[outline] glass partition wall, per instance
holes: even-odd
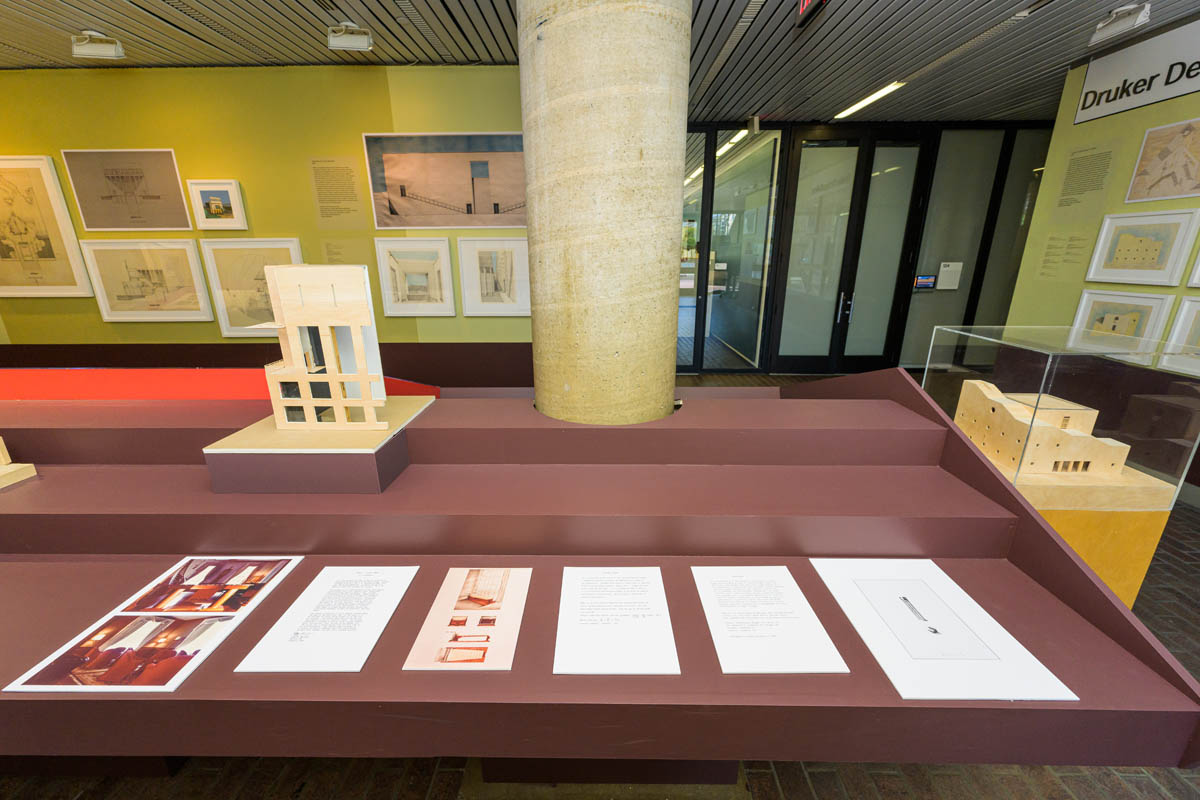
[[[679,287],[680,312],[677,367],[680,372],[721,371],[844,373],[907,364],[906,356],[926,346],[933,325],[1002,321],[1007,313],[1050,135],[1049,126],[1013,125],[831,125],[767,124],[757,133],[730,125],[697,125],[688,133]]]

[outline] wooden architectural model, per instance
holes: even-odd
[[[277,330],[283,359],[265,367],[277,427],[281,430],[385,430],[388,424],[377,418],[376,409],[385,405],[386,399],[367,270],[362,266],[269,265],[265,271],[275,321],[255,327]]]
[[[0,437],[0,489],[36,476],[37,472],[33,464],[17,464],[13,463],[2,437]]]
[[[1011,477],[1016,473],[1090,473],[1118,477],[1124,469],[1130,446],[1112,439],[1092,436],[1098,412],[1085,406],[1048,395],[1024,394],[1003,394],[992,384],[978,379],[963,382],[954,421],[995,465]]]

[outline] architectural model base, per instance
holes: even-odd
[[[385,406],[379,410],[379,419],[387,424],[386,430],[346,431],[301,430],[283,431],[276,429],[274,417],[265,418],[204,448],[203,452],[213,491],[220,493],[343,493],[378,494],[388,487],[410,462],[408,443],[404,428],[435,400],[427,396],[389,397]]]

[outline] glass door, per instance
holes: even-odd
[[[828,129],[794,137],[792,153],[793,170],[784,215],[781,250],[786,256],[775,293],[776,312],[772,335],[771,371],[809,373],[855,372],[894,364],[902,330],[907,274],[920,234],[924,191],[919,177],[927,170],[927,145],[921,138],[893,139],[874,134],[833,138]]]
[[[764,333],[781,156],[782,131],[762,129],[757,134],[744,129],[711,129],[687,134],[679,287],[679,317],[677,347],[677,370],[682,372],[755,370],[765,366]]]

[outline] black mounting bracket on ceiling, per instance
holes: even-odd
[[[795,27],[797,31],[804,29],[825,7],[827,0],[799,0]]]

